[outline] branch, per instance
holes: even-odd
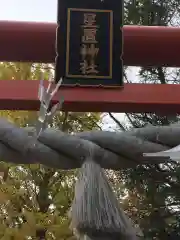
[[[134,122],[131,118],[129,114],[127,113],[126,112],[126,117],[127,117],[132,126],[132,127],[137,128],[137,127]]]
[[[67,129],[67,122],[69,114],[69,112],[65,112],[63,122],[61,128],[61,129],[64,133]]]
[[[110,117],[121,129],[121,130],[126,131],[126,130],[122,124],[119,122],[121,121],[119,121],[114,117],[112,113],[108,112],[110,113],[108,113]]]

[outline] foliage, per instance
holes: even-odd
[[[180,181],[179,172],[180,174],[180,164],[152,164],[148,166],[139,166],[135,169],[128,169],[130,170],[116,172],[116,178],[113,180],[121,198],[126,189],[126,196],[122,203],[128,214],[132,217],[135,222],[139,224],[145,235],[145,239],[155,239],[159,240],[164,239],[172,240],[179,239],[180,235]],[[179,0],[141,0],[133,1],[127,0],[125,3],[125,24],[150,25],[178,25],[180,17],[179,18],[180,9]],[[140,67],[139,72],[140,82],[145,83],[149,83],[166,84],[170,83],[179,84],[179,76],[180,70],[160,67]],[[135,114],[126,114],[128,124],[125,126],[116,118],[116,123],[122,131],[130,127],[142,127],[147,124],[158,125],[168,125],[179,120],[179,115],[164,116],[155,114],[149,114],[145,113],[139,114],[133,113]],[[127,82],[131,82],[129,78]],[[127,75],[127,69],[126,70],[126,77]]]

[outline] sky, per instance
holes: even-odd
[[[22,0],[0,0],[0,20],[13,21],[18,21],[49,22],[56,22],[57,16],[57,0],[28,0],[30,1]],[[128,78],[134,81],[136,81],[137,68],[132,67],[128,73]],[[109,117],[105,119],[106,124],[106,129],[108,125],[111,129],[114,129],[115,125],[114,124]],[[122,114],[116,114],[116,117],[120,118],[122,120],[124,119],[124,115]]]
[[[22,0],[0,0],[0,20],[6,20],[21,21],[25,21],[52,22],[56,22],[57,10],[56,12],[57,6],[57,0],[28,0],[30,1]]]

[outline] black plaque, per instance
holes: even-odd
[[[122,1],[112,0],[86,0],[58,0],[58,21],[56,45],[56,50],[57,54],[56,61],[56,81],[62,77],[64,78],[63,84],[97,85],[116,85],[118,86],[123,84],[123,66],[121,57],[123,49],[122,32],[122,26],[123,22],[122,18],[123,14],[123,6]]]

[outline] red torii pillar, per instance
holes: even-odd
[[[64,110],[75,111],[98,111],[102,112],[106,111],[119,112],[145,112],[180,113],[180,85],[136,84],[125,84],[124,88],[114,87],[103,87],[105,88],[94,87],[62,87],[62,93],[65,98]],[[173,27],[157,27],[135,26],[124,26],[124,64],[130,66],[142,66],[149,67],[153,66],[180,67],[180,29]],[[12,22],[0,21],[0,61],[12,61],[35,62],[40,62],[49,63],[54,62],[55,54],[55,34],[56,24],[46,23]],[[5,81],[1,80],[0,84],[0,109],[7,109],[38,110],[39,104],[37,93],[39,81]]]

